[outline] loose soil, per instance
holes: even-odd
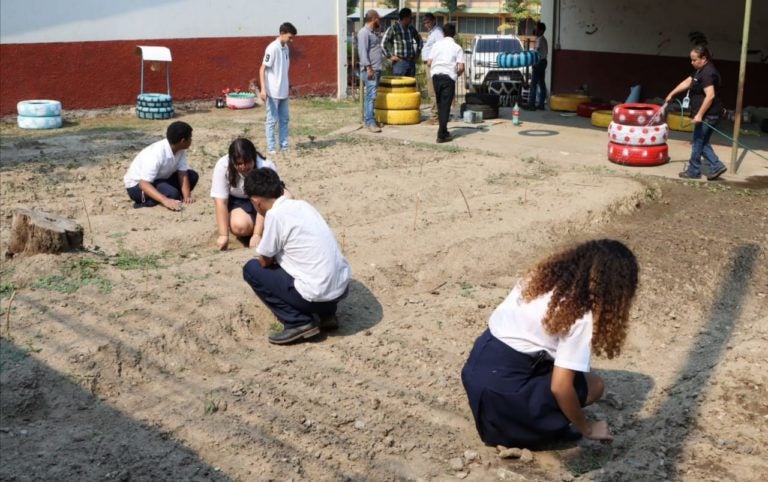
[[[2,126],[0,180],[2,201],[0,247],[5,253],[12,207],[34,207],[73,218],[85,228],[86,251],[4,260],[0,288],[0,479],[5,480],[575,480],[761,480],[768,471],[768,402],[765,348],[768,337],[768,192],[719,183],[687,183],[563,165],[558,160],[437,146],[332,132],[355,121],[358,106],[319,100],[292,103],[292,151],[274,160],[293,194],[314,204],[327,219],[354,271],[349,297],[340,305],[340,330],[294,346],[271,347],[265,339],[275,320],[242,281],[241,268],[253,253],[234,242],[225,253],[214,249],[215,222],[209,194],[212,167],[234,137],[244,134],[263,147],[263,111],[210,110],[201,105],[179,106],[180,118],[195,127],[189,163],[202,175],[194,204],[177,213],[160,208],[133,210],[121,179],[135,153],[162,136],[167,123],[137,120],[128,110],[70,115],[63,130],[23,132],[7,122]],[[583,441],[504,460],[478,439],[459,377],[461,367],[490,314],[530,263],[562,245],[595,237],[615,237],[631,245],[641,262],[641,285],[631,316],[631,331],[620,358],[594,360],[594,370],[606,379],[608,397],[587,411],[590,418],[607,419],[617,437],[611,445]]]

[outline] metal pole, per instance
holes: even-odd
[[[362,71],[361,70],[359,78],[360,107],[361,115],[361,119],[363,126],[365,123],[365,100],[364,83]],[[358,32],[364,25],[364,6],[365,2],[364,0],[360,0],[360,8],[359,21]],[[353,63],[353,76],[355,67],[356,68]],[[354,50],[354,43],[353,48]]]
[[[733,136],[733,143],[731,153],[731,169],[733,173],[737,173],[737,168],[738,142],[740,131],[742,117],[743,95],[745,80],[749,33],[752,1],[746,0],[742,40],[742,44],[737,95]]]

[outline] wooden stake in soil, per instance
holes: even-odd
[[[12,255],[19,254],[55,253],[70,250],[83,248],[83,228],[72,220],[41,211],[23,208],[13,209],[13,215],[8,253]]]
[[[461,194],[465,204],[467,211],[468,214],[470,218],[472,217],[469,205],[467,200],[461,188],[459,187],[460,194]]]
[[[90,237],[90,243],[92,247],[94,244],[94,235],[88,211],[85,203],[84,198],[80,198],[83,205],[87,220],[89,229]]]

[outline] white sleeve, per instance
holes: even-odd
[[[465,62],[465,57],[463,49],[459,46],[459,48],[457,58],[457,63],[460,64],[464,64]]]
[[[257,248],[257,252],[261,255],[267,257],[273,257],[282,251],[282,242],[280,239],[280,228],[279,223],[275,216],[268,212],[266,213],[264,229],[261,240]]]
[[[588,312],[573,324],[567,336],[559,340],[556,351],[554,365],[560,367],[582,372],[590,372],[591,346],[593,325],[591,312]]]
[[[273,48],[274,44],[270,43],[266,49],[263,61],[264,65],[270,68],[273,66],[275,59],[275,49]]]
[[[221,199],[229,199],[230,191],[228,179],[228,161],[229,163],[228,154],[218,160],[212,174],[211,197]]]
[[[162,155],[155,152],[154,146],[149,146],[140,152],[134,161],[137,166],[138,179],[146,181],[153,182],[156,180],[163,162]]]

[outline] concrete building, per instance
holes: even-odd
[[[298,28],[298,35],[291,46],[291,82],[298,95],[344,95],[346,82],[345,54],[346,32],[346,2],[339,0],[275,0],[214,2],[209,0],[1,0],[0,12],[0,115],[14,113],[17,101],[27,99],[46,98],[61,100],[65,109],[102,107],[133,104],[140,89],[140,58],[134,53],[137,45],[156,45],[170,47],[173,59],[170,70],[172,96],[177,100],[212,99],[224,88],[248,89],[251,79],[257,79],[264,48],[277,36],[279,24],[288,20]],[[165,68],[147,69],[145,74],[146,92],[165,92]]]

